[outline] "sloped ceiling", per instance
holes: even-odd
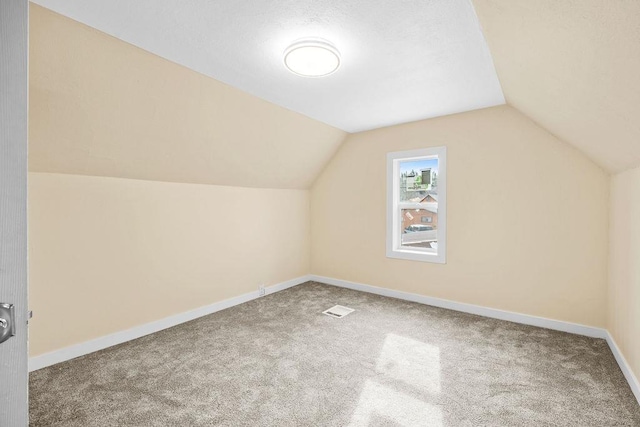
[[[31,159],[32,169],[176,181],[306,189],[346,134],[324,122],[350,132],[500,104],[504,101],[501,84],[508,103],[563,140],[572,144],[613,174],[640,164],[640,0],[466,0],[393,3],[377,0],[371,2],[242,0],[235,3],[215,0],[173,1],[35,0],[39,3],[174,62],[169,62],[33,5],[31,84],[33,117],[46,126],[31,130]],[[284,71],[280,53],[293,39],[313,34],[334,41],[343,53],[343,64],[339,72],[324,79],[304,79]],[[87,108],[89,98],[106,97],[94,111]],[[133,95],[128,103],[114,95],[118,90]],[[68,66],[78,66],[76,75],[68,75]],[[285,109],[253,97],[249,93],[289,109]],[[229,83],[245,93],[205,76]],[[96,117],[108,118],[99,124]]]
[[[353,132],[503,104],[504,99],[488,48],[470,0],[402,1],[374,0],[134,0],[33,0],[41,5],[148,51],[269,101],[348,132]],[[332,75],[318,79],[309,79],[292,74],[283,66],[283,52],[293,42],[304,37],[319,37],[332,42],[343,54],[340,69]]]
[[[345,132],[253,96],[184,67],[173,63],[51,11],[32,4],[30,10],[30,89],[29,170],[34,171],[94,175],[163,181],[257,187],[305,189],[309,186],[346,136]]]
[[[640,0],[473,0],[476,10],[489,45],[507,102],[562,139],[577,147],[610,172],[617,172],[640,165]]]

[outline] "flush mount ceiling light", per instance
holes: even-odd
[[[340,55],[338,50],[332,45],[326,41],[310,39],[311,40],[302,40],[294,43],[285,50],[284,55],[284,63],[287,68],[295,74],[306,77],[319,77],[326,76],[336,71],[340,65]]]

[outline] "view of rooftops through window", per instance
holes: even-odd
[[[438,203],[438,158],[422,158],[420,159],[401,162],[399,170],[400,176],[399,202],[401,210],[401,246],[437,250]]]

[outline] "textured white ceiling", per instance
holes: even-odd
[[[490,47],[507,102],[562,139],[577,147],[608,171],[617,172],[640,165],[640,0],[473,0]]]
[[[158,55],[277,104],[349,132],[360,131],[405,122],[503,104],[504,99],[489,51],[470,0],[403,1],[373,0],[346,1],[338,0],[239,0],[34,0],[39,4]],[[292,41],[310,36],[328,39],[342,52],[342,63],[339,71],[325,78],[307,79],[289,73],[283,66],[282,53]]]

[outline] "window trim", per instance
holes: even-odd
[[[446,231],[447,223],[446,219],[447,205],[446,188],[447,172],[446,157],[447,151],[445,146],[421,149],[387,153],[387,224],[386,257],[391,258],[436,263],[445,264],[447,243],[446,238]],[[417,160],[426,157],[438,157],[438,219],[437,236],[438,248],[436,253],[404,248],[400,246],[401,231],[398,226],[400,217],[399,198],[399,186],[400,182],[399,165],[401,161]]]

